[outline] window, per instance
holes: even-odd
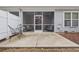
[[[65,13],[65,26],[71,26],[71,14],[72,13],[69,12]]]
[[[64,21],[66,27],[67,26],[73,27],[78,26],[78,12],[65,12],[65,16],[64,14],[65,18],[65,23]]]
[[[78,12],[72,12],[72,27],[77,26],[78,26]]]

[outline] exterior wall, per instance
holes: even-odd
[[[64,11],[60,11],[56,10],[54,16],[55,14],[54,25],[54,31],[57,32],[65,32],[63,31],[74,32],[72,31],[76,32],[79,32],[79,25],[78,23],[78,27],[65,27],[64,24]]]
[[[12,6],[10,7],[6,6],[8,7],[4,6],[6,7],[0,7],[0,9],[5,10],[11,12],[16,11],[14,12],[18,11],[19,11],[19,12],[21,23],[23,23],[23,17],[22,13],[23,11],[26,12],[31,12],[35,11],[33,12],[37,11],[35,12],[41,11],[39,12],[45,11],[43,12],[47,11],[45,12],[49,11],[47,12],[54,11],[54,32],[62,32],[66,31],[73,32],[71,31],[79,32],[79,26],[77,27],[71,28],[73,27],[65,27],[63,21],[64,23],[64,20],[63,15],[64,11],[79,11],[79,6],[68,6],[70,7],[66,6],[45,6],[47,7],[43,6],[44,7],[41,6],[37,7],[39,6],[34,6],[28,7],[30,6],[21,7],[19,6],[15,7],[17,6],[13,7]],[[21,12],[20,10],[21,8]]]
[[[15,30],[15,32],[18,32],[18,27],[21,22],[20,21],[19,17],[10,13],[8,13],[8,34],[9,36],[14,35],[12,34],[12,29],[14,29]],[[9,26],[11,26],[9,27]],[[11,27],[11,28],[10,28]]]
[[[6,31],[8,31],[7,24],[7,12],[0,10],[0,40],[6,37],[7,37],[8,32]]]
[[[0,10],[0,40],[5,39],[3,38],[7,38],[12,35],[13,35],[11,31],[11,27],[12,28],[18,33],[19,32],[18,25],[21,24],[19,17],[16,16],[8,12]],[[10,24],[10,28],[9,26]]]

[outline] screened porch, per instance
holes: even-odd
[[[27,32],[32,31],[33,32],[37,31],[50,32],[54,32],[54,12],[23,12],[23,32]]]

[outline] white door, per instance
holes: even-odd
[[[35,32],[42,32],[43,30],[43,16],[41,15],[34,15],[34,24]]]

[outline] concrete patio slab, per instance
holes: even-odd
[[[20,38],[22,39],[17,40],[14,42],[9,42],[6,44],[0,44],[0,47],[79,47],[79,45],[61,36],[56,33],[52,32],[27,32],[23,34],[27,37]]]
[[[52,33],[54,34],[50,34],[47,36],[46,37],[42,36],[42,38],[45,38],[43,39],[38,39],[38,42],[37,47],[79,47],[79,45],[65,38],[61,36],[56,33]]]

